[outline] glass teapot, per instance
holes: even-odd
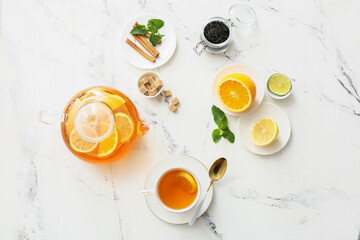
[[[135,144],[138,138],[146,133],[151,126],[141,120],[134,104],[128,97],[118,90],[108,87],[99,86],[89,88],[82,91],[77,94],[69,101],[64,110],[60,119],[62,136],[66,145],[73,154],[86,162],[98,164],[107,164],[118,160],[128,154]],[[39,111],[38,118],[41,122],[54,125],[58,125],[59,121],[52,112],[46,111]]]

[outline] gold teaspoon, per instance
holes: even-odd
[[[189,222],[189,226],[193,226],[195,222],[203,204],[209,190],[213,183],[214,182],[222,178],[225,173],[227,166],[227,161],[224,157],[217,159],[212,165],[209,171],[209,176],[211,181],[208,188],[207,189],[205,195],[204,195],[196,209],[194,214]]]

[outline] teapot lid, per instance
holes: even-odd
[[[113,132],[115,125],[115,118],[114,113],[110,107],[106,104],[102,102],[98,101],[94,101],[85,104],[78,110],[75,116],[74,121],[74,126],[75,130],[79,137],[85,141],[90,142],[100,142],[106,139]]]

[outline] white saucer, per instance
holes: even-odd
[[[239,129],[240,137],[242,144],[250,151],[257,154],[262,155],[268,155],[273,154],[281,150],[287,143],[290,137],[291,133],[291,128],[290,121],[287,115],[281,108],[274,104],[268,102],[264,102],[255,112],[246,116],[240,117],[238,125],[239,125]],[[265,117],[270,117],[274,119],[277,123],[279,128],[279,133],[277,139],[271,144],[267,146],[258,146],[253,143],[251,139],[251,130],[254,124],[259,120]]]
[[[254,70],[250,67],[244,65],[238,64],[234,64],[226,67],[219,71],[215,77],[212,88],[213,95],[216,105],[227,114],[235,116],[241,116],[246,115],[252,112],[257,109],[263,100],[265,90],[264,89],[264,82]],[[256,86],[256,96],[254,101],[250,107],[244,111],[239,113],[235,113],[228,110],[223,106],[217,94],[217,88],[221,80],[228,75],[234,73],[239,73],[244,74],[250,77],[254,82]]]
[[[120,38],[120,43],[123,55],[127,62],[136,67],[143,69],[153,69],[161,66],[167,62],[172,56],[176,48],[176,35],[174,30],[169,20],[168,20],[163,17],[153,14],[144,14],[135,17],[130,20],[125,26],[122,31]],[[148,53],[135,39],[130,33],[135,22],[146,26],[149,19],[160,19],[164,21],[164,25],[160,30],[159,28],[159,33],[165,35],[163,38],[161,43],[156,46],[157,51],[160,53],[155,62],[151,62],[143,57],[125,42],[127,37],[132,41],[140,48],[145,52]]]
[[[146,179],[144,189],[155,189],[158,180],[161,175],[168,170],[174,168],[183,168],[191,170],[197,177],[200,183],[200,187],[201,191],[199,199],[202,199],[202,197],[205,193],[210,183],[210,179],[208,173],[208,169],[198,160],[192,157],[184,155],[172,155],[156,163],[150,171]],[[161,205],[157,198],[156,194],[148,194],[144,195],[145,199],[149,208],[153,213],[156,216],[160,219],[168,223],[177,224],[185,224],[189,222],[193,215],[198,204],[198,203],[191,209],[187,212],[177,213],[171,212],[167,210]],[[198,217],[202,215],[206,211],[210,204],[212,199],[213,193],[213,187],[211,187],[209,191],[199,214]]]

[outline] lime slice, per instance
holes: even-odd
[[[272,75],[271,75],[268,81],[267,88],[268,86],[269,91],[276,95],[283,96],[284,96],[290,92],[292,87],[292,85],[290,79],[285,75],[281,73],[276,73]]]

